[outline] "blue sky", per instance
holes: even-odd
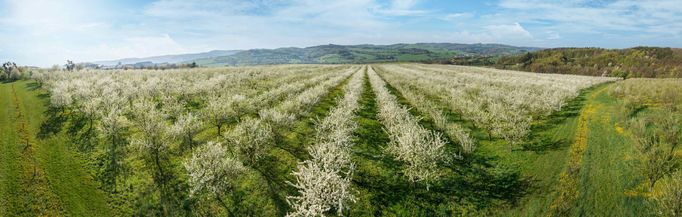
[[[522,46],[555,47],[593,47],[622,48],[642,45],[682,47],[682,3],[678,0],[590,0],[543,1],[535,0],[501,0],[477,1],[455,0],[446,1],[414,0],[289,0],[214,1],[208,0],[112,1],[58,0],[0,0],[0,61],[11,60],[23,65],[49,66],[66,60],[87,61],[208,51],[218,49],[272,48],[294,46],[300,47],[324,44],[384,44],[422,42],[499,43]]]

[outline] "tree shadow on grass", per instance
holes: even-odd
[[[377,161],[375,159],[370,165],[379,167],[382,172],[381,173],[363,168],[358,167],[353,177],[353,183],[360,188],[364,189],[372,193],[371,204],[376,207],[375,211],[381,211],[400,203],[404,201],[408,198],[414,196],[415,191],[419,191],[421,187],[407,181],[401,173],[399,172],[397,162],[392,163],[392,159],[383,158]],[[373,213],[373,215],[378,215],[382,213]]]
[[[306,138],[305,134],[300,133],[294,129],[289,130],[278,130],[275,135],[274,147],[283,150],[287,152],[292,156],[296,158],[300,161],[304,160],[309,157],[308,152],[305,147],[310,143],[309,138]]]
[[[555,112],[541,120],[531,126],[531,133],[528,140],[523,146],[523,150],[527,151],[542,152],[561,149],[559,148],[570,146],[571,141],[564,139],[554,139],[544,133],[554,130],[556,127],[566,123],[569,119],[578,117],[585,104],[587,101],[587,96],[595,89],[594,87],[581,91],[579,96],[571,100],[559,111]]]
[[[28,90],[32,91],[40,89],[42,87],[39,83],[35,82],[28,82],[30,83],[26,83],[26,86]]]
[[[96,141],[95,137],[94,126],[91,128],[89,128],[89,124],[87,119],[79,115],[75,115],[71,120],[66,132],[69,136],[74,145],[78,148],[79,151],[90,151],[94,149],[96,145]]]
[[[291,195],[296,193],[295,189],[286,183],[286,181],[290,181],[292,180],[287,180],[285,175],[290,173],[282,173],[274,166],[280,163],[278,158],[271,155],[267,155],[266,157],[258,162],[256,166],[252,167],[263,177],[264,177],[267,184],[269,194],[277,209],[278,216],[285,216],[288,210],[289,210],[289,206],[282,194],[287,195]]]
[[[472,155],[467,159],[459,160],[454,162],[450,168],[458,175],[443,180],[440,185],[433,189],[444,188],[441,190],[448,193],[442,195],[452,195],[466,201],[480,209],[485,208],[497,202],[505,202],[515,206],[519,199],[531,191],[532,182],[529,178],[523,177],[518,169],[513,168],[500,164],[493,164],[495,159],[478,155]]]
[[[530,151],[538,152],[538,153],[547,151],[552,150],[556,150],[560,148],[570,146],[570,141],[569,141],[565,139],[554,139],[546,137],[538,137],[538,138],[527,142],[523,144],[522,143],[523,150]]]
[[[63,109],[51,107],[48,106],[48,108],[45,112],[46,119],[41,124],[37,137],[41,140],[60,133],[63,129],[67,130],[65,132],[69,137],[71,142],[77,146],[80,151],[85,151],[92,150],[96,144],[96,139],[94,135],[95,131],[94,126],[92,128],[88,128],[88,123],[87,119],[77,115],[71,115],[71,118],[68,118]]]
[[[61,110],[53,107],[49,107],[45,112],[46,119],[42,123],[39,131],[37,135],[38,139],[44,139],[50,136],[58,133],[61,131],[64,124],[68,119],[63,115]]]
[[[500,204],[516,205],[521,198],[532,191],[533,181],[529,178],[523,177],[518,169],[494,164],[495,159],[474,155],[466,159],[456,160],[442,167],[444,174],[439,181],[430,184],[429,188],[423,183],[411,183],[401,172],[402,164],[389,157],[375,158],[365,158],[372,153],[354,153],[358,167],[353,177],[354,185],[371,193],[370,203],[375,212],[370,215],[384,215],[386,211],[400,215],[405,214],[423,216],[443,216],[460,215],[456,210],[462,210],[462,207],[468,207],[469,212],[485,212]]]

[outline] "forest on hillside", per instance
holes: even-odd
[[[490,66],[501,69],[506,69],[545,73],[568,74],[599,76],[610,76],[626,78],[640,77],[651,78],[665,78],[682,77],[682,49],[653,47],[636,47],[625,49],[581,48],[562,48],[548,49],[507,56],[473,56],[452,58],[449,62],[450,64],[467,65]]]

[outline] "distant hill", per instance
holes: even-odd
[[[99,61],[91,62],[91,63],[100,65],[111,66],[116,66],[119,62],[122,64],[131,64],[142,63],[147,62],[155,64],[166,63],[179,63],[196,59],[209,58],[213,57],[230,55],[239,52],[239,50],[214,50],[208,52],[187,54],[169,55],[158,56],[139,58],[128,58],[116,60]]]
[[[573,74],[599,76],[638,77],[682,77],[682,49],[654,47],[636,47],[625,49],[579,48],[559,48],[542,50],[509,56],[493,57],[456,57],[449,60],[451,64],[492,66],[497,68],[546,73]]]
[[[247,65],[278,64],[304,64],[325,63],[329,64],[346,63],[404,62],[424,62],[445,61],[456,56],[478,56],[483,55],[490,56],[509,55],[522,53],[541,49],[530,47],[519,47],[497,44],[465,44],[443,43],[418,43],[414,44],[372,45],[324,45],[302,48],[295,47],[272,49],[254,49],[237,52],[229,55],[201,58],[185,61],[185,63],[194,62],[201,66],[223,66],[228,65],[232,66]]]

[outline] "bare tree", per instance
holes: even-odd
[[[68,59],[66,65],[65,63],[65,67],[68,71],[72,71],[76,68],[76,64],[73,61],[69,60]]]
[[[2,69],[5,74],[5,79],[10,79],[11,76],[14,71],[18,70],[16,63],[7,61],[3,64],[2,65]]]

